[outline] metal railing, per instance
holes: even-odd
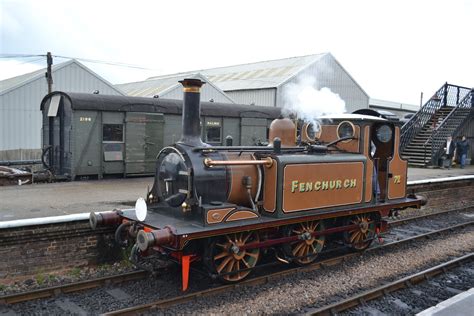
[[[426,161],[428,151],[427,148],[430,143],[431,145],[430,155],[431,159],[430,161],[432,165],[436,165],[439,159],[444,154],[444,144],[448,136],[453,136],[453,142],[455,138],[464,125],[474,113],[474,89],[471,89],[459,103],[433,131],[431,135],[424,144],[424,161]]]
[[[442,107],[456,107],[472,89],[446,83],[420,108],[420,109],[409,121],[402,126],[401,133],[401,139],[400,150],[403,152],[413,139],[432,118],[437,111]]]

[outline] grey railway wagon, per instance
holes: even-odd
[[[155,170],[155,158],[162,148],[179,140],[181,136],[181,121],[182,101],[175,100],[77,93],[53,92],[43,99],[41,105],[43,116],[42,132],[43,150],[43,162],[54,174],[73,180],[78,177],[95,176],[101,178],[106,175],[119,174],[124,176],[153,174]],[[280,115],[280,108],[205,102],[201,104],[202,140],[213,145],[223,145],[227,135],[232,136],[234,145],[251,145],[267,139],[267,129],[272,120]]]

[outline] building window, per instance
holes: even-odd
[[[123,124],[103,124],[103,141],[106,142],[123,142]]]

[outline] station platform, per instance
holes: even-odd
[[[420,316],[469,316],[473,315],[474,299],[474,287],[469,290],[455,296],[436,305],[415,315]]]
[[[116,209],[132,208],[139,197],[146,197],[147,187],[151,188],[153,183],[153,177],[136,178],[97,180],[50,183],[42,183],[19,186],[6,186],[0,187],[0,222],[34,218],[39,218],[84,213],[106,211]],[[466,168],[438,169],[408,168],[408,182],[430,179],[437,179],[467,175],[474,175],[474,166],[466,166]]]

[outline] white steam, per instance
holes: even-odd
[[[319,116],[328,115],[341,114],[346,112],[345,103],[338,94],[333,93],[329,88],[325,87],[318,90],[317,80],[314,77],[304,76],[295,83],[291,83],[286,86],[283,92],[283,109],[282,111],[285,116],[296,115],[298,119],[301,119],[309,123],[314,123]]]

